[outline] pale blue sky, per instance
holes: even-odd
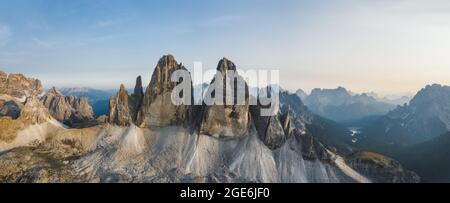
[[[450,0],[309,0],[229,0],[225,1],[211,0],[166,0],[162,1],[134,0],[73,0],[69,1],[51,0],[0,0],[0,69],[9,72],[21,72],[41,79],[46,87],[55,86],[62,87],[85,86],[100,88],[116,88],[121,82],[131,87],[137,75],[142,75],[147,84],[158,58],[165,54],[174,54],[177,59],[191,69],[195,61],[202,61],[207,69],[214,68],[219,60],[225,56],[232,60],[241,68],[280,69],[281,85],[291,90],[302,88],[308,90],[314,87],[330,87],[344,86],[356,92],[375,91],[384,94],[413,93],[426,84],[433,83],[450,84]]]

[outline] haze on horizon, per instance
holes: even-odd
[[[300,88],[309,91],[314,87],[331,88],[342,86],[354,92],[375,92],[386,95],[395,94],[413,94],[426,85],[434,83],[450,85],[450,0],[346,0],[342,1],[322,0],[276,0],[218,1],[196,0],[189,1],[95,0],[56,1],[46,0],[20,0],[12,1],[0,0],[0,70],[8,72],[18,72],[41,79],[45,86],[70,87],[85,86],[104,89],[117,88],[121,82],[132,88],[136,76],[141,74],[147,85],[158,59],[165,54],[172,54],[190,70],[195,61],[201,61],[207,69],[215,68],[219,60],[225,56],[237,64],[238,68],[249,69],[280,69],[281,86],[293,91]]]

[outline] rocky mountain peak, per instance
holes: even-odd
[[[434,85],[428,85],[417,93],[410,102],[411,106],[419,105],[425,103],[440,103],[444,104],[450,102],[450,86],[445,86],[437,84],[432,84]]]
[[[11,74],[7,75],[6,73],[1,71],[0,74],[0,94],[6,94],[17,98],[26,97],[33,95],[38,95],[42,93],[43,92],[43,88],[41,83],[38,79],[28,78],[22,74]]]
[[[109,113],[108,122],[114,124],[122,126],[128,126],[131,124],[132,120],[129,108],[128,100],[129,96],[127,91],[124,85],[122,83],[118,92],[115,97],[111,97],[109,103]]]
[[[36,96],[32,96],[27,98],[24,106],[21,111],[19,119],[25,122],[32,124],[38,124],[43,123],[51,119],[50,113],[49,113],[47,109],[39,100]]]
[[[303,101],[305,101],[308,96],[306,92],[301,89],[299,89],[296,91],[296,95]]]
[[[224,57],[224,58],[220,60],[217,67],[217,71],[219,71],[223,73],[225,73],[230,70],[236,71],[236,65],[231,61]]]
[[[223,94],[223,105],[218,104],[206,106],[204,106],[202,122],[201,121],[200,133],[217,137],[240,137],[249,135],[250,125],[249,98],[249,91],[247,83],[244,80],[244,89],[240,89],[242,88],[235,85],[231,95]],[[244,79],[236,73],[233,78],[229,78],[231,82],[227,82],[227,77],[232,77],[226,73],[229,70],[236,70],[235,64],[224,57],[223,59],[219,61],[217,71],[222,74],[217,73],[213,79],[210,86],[209,86],[206,94],[213,97],[216,97],[216,90],[223,88],[223,92],[227,92],[227,88],[233,88],[232,84],[241,84],[237,81]],[[245,100],[243,104],[237,104],[237,93],[245,93]],[[216,79],[221,77],[223,87],[217,86],[216,83]],[[227,105],[227,101],[231,101],[233,105]]]
[[[80,124],[94,119],[94,115],[93,110],[86,97],[78,98],[72,95],[66,96],[62,95],[57,89],[55,86],[48,90],[42,97],[41,101],[45,107],[49,110],[50,114],[57,120],[67,125],[75,127]]]
[[[159,127],[186,122],[187,106],[183,105],[179,105],[177,106],[172,103],[171,92],[177,83],[171,81],[171,77],[174,72],[178,70],[187,70],[181,63],[179,64],[172,55],[164,55],[159,61],[155,68],[149,85],[148,85],[144,95],[138,116],[141,115],[141,119],[137,119],[137,124],[141,126],[159,126]],[[192,83],[191,88],[192,90]]]
[[[57,89],[57,88],[53,86],[52,88],[47,91],[47,93],[57,95],[62,95]]]
[[[136,80],[136,82],[134,90],[134,95],[142,95],[142,96],[144,95],[142,83],[142,77],[140,76],[138,76]]]
[[[142,84],[142,80],[141,76],[138,76],[136,80],[135,89],[134,87],[134,92],[129,98],[129,107],[132,118],[135,123],[141,123],[142,121],[142,115],[140,112],[140,108],[141,108],[144,96],[144,94]]]

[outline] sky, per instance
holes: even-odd
[[[355,92],[376,92],[383,95],[402,94],[413,94],[426,85],[434,83],[450,85],[450,1],[444,0],[236,0],[191,0],[187,1],[173,0],[74,0],[70,1],[50,0],[0,0],[0,70],[10,73],[19,72],[40,79],[46,88],[53,86],[62,87],[90,87],[102,89],[116,88],[122,83],[132,88],[137,75],[142,75],[144,82],[148,83],[158,59],[165,54],[172,54],[189,69],[193,69],[194,62],[202,61],[204,69],[214,69],[221,58],[226,57],[234,62],[241,69],[276,69],[280,71],[280,83],[283,88],[294,91],[299,88],[309,91],[313,88],[332,88],[342,86]]]

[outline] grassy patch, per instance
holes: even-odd
[[[11,142],[16,138],[18,131],[22,130],[24,128],[24,124],[21,122],[17,120],[13,120],[12,118],[8,117],[1,117],[0,120],[0,141],[7,142],[7,143]]]

